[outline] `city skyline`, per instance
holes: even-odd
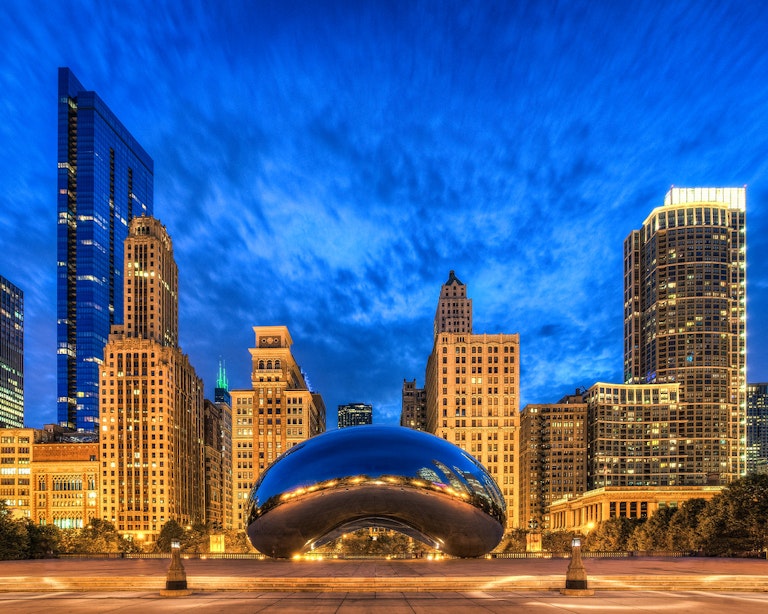
[[[403,379],[423,386],[436,300],[448,272],[454,269],[474,300],[474,332],[520,334],[521,404],[554,402],[577,387],[622,380],[622,247],[624,239],[663,199],[669,187],[747,187],[748,382],[767,381],[768,281],[763,263],[768,255],[766,121],[768,46],[761,31],[768,9],[755,3],[735,7],[712,3],[638,4],[633,12],[608,3],[539,4],[525,7],[483,3],[296,4],[284,9],[270,3],[212,9],[185,3],[52,6],[37,12],[29,3],[8,2],[0,10],[8,26],[7,63],[0,71],[0,97],[9,119],[0,129],[6,147],[0,167],[0,272],[25,293],[25,424],[56,422],[56,70],[68,65],[88,89],[94,89],[155,161],[154,213],[173,237],[179,269],[180,343],[205,385],[205,397],[213,399],[219,360],[224,359],[231,388],[248,388],[253,326],[288,326],[297,360],[329,408],[355,398],[377,406],[377,423],[398,423]]]

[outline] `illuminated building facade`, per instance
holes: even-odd
[[[32,518],[33,494],[32,471],[32,446],[44,436],[42,431],[29,428],[0,428],[0,498],[6,505],[12,515],[17,518]]]
[[[102,518],[112,522],[119,532],[137,539],[153,540],[167,521],[173,519],[183,525],[205,521],[203,405],[203,386],[188,358],[178,346],[178,273],[171,240],[164,226],[152,217],[136,217],[131,221],[129,236],[125,243],[124,306],[124,323],[113,327],[105,350],[100,387],[100,442]]]
[[[685,411],[680,403],[680,384],[673,383],[663,384],[630,385],[611,384],[598,382],[584,393],[588,414],[588,456],[587,460],[588,486],[589,490],[607,487],[650,487],[687,486],[687,477],[684,472],[687,450],[683,436],[687,428]]]
[[[748,384],[747,429],[747,473],[768,473],[768,383]]]
[[[520,466],[519,489],[521,527],[536,531],[550,528],[548,508],[551,502],[562,499],[571,499],[584,493],[587,489],[587,405],[580,393],[567,396],[553,404],[532,404],[524,406],[520,418]]]
[[[496,481],[503,494],[507,510],[507,529],[519,526],[517,466],[517,445],[519,422],[519,334],[473,334],[471,329],[472,315],[471,299],[467,298],[466,286],[451,271],[448,281],[442,286],[434,323],[434,346],[427,363],[425,385],[427,404],[427,431],[450,441],[475,457]]]
[[[667,193],[663,206],[653,209],[639,230],[632,231],[624,243],[625,384],[680,384],[674,441],[679,455],[676,483],[680,485],[721,485],[739,477],[746,472],[746,231],[745,224],[746,192],[744,188],[673,188]]]
[[[550,529],[554,531],[572,531],[585,535],[595,528],[599,522],[618,517],[641,519],[649,518],[658,510],[665,507],[676,508],[691,499],[699,499],[710,500],[722,491],[723,487],[717,486],[647,487],[613,487],[609,486],[588,491],[579,497],[571,499],[563,499],[553,502],[550,506]]]
[[[233,528],[244,529],[247,518],[249,493],[263,472],[281,454],[295,445],[325,431],[326,409],[321,396],[310,390],[304,376],[291,351],[292,339],[286,326],[257,326],[253,328],[255,335],[255,347],[250,349],[252,365],[250,389],[231,389],[233,422],[232,435],[234,487],[233,498]]]
[[[112,325],[121,323],[123,315],[123,247],[132,217],[153,214],[153,161],[95,92],[85,90],[69,68],[60,68],[58,74],[57,313],[57,420],[60,425],[76,430],[97,431],[99,411],[99,375],[103,352]]]
[[[338,428],[342,428],[361,425],[369,425],[373,423],[373,414],[372,405],[361,403],[353,403],[338,406]]]
[[[230,405],[223,401],[215,402],[206,399],[204,403],[205,503],[206,521],[216,530],[231,528],[232,516],[232,413]]]
[[[98,499],[100,471],[99,454],[99,444],[95,442],[77,443],[50,443],[34,443],[32,450],[32,483],[34,490],[32,502],[32,520],[39,525],[51,524],[63,529],[87,527],[92,519],[102,517]]]
[[[424,431],[427,429],[426,405],[426,393],[425,388],[416,388],[416,380],[407,381],[404,378],[402,390],[402,400],[400,425],[406,427]]]
[[[0,275],[0,428],[22,428],[24,424],[24,315],[23,292],[4,277]]]

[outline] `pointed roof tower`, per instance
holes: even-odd
[[[472,300],[468,298],[466,286],[457,277],[454,270],[450,270],[448,279],[441,289],[434,321],[434,337],[443,332],[472,334]]]
[[[228,380],[226,374],[225,365],[224,361],[220,357],[216,383],[214,400],[217,403],[223,402],[231,406],[231,396],[229,392]]]

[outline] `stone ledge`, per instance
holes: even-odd
[[[317,577],[263,577],[187,576],[188,590],[199,592],[237,591],[242,592],[403,592],[418,593],[422,592],[513,591],[562,591],[565,586],[565,574],[534,576],[454,576]],[[589,576],[589,589],[605,591],[625,590],[768,592],[768,577],[740,575],[699,576],[695,575],[617,576]],[[23,577],[2,577],[0,592],[31,592],[158,591],[165,590],[165,577],[135,576]]]

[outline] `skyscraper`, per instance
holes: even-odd
[[[519,422],[519,334],[472,334],[472,304],[465,286],[451,270],[448,280],[442,286],[434,323],[434,345],[427,363],[425,382],[427,405],[427,430],[459,446],[483,464],[496,481],[504,496],[507,506],[508,528],[517,527],[519,522],[518,503],[519,490],[516,472],[517,443]]]
[[[286,326],[255,326],[254,330],[256,343],[250,350],[252,367],[251,372],[252,388],[232,390],[232,438],[234,483],[233,506],[233,525],[236,530],[245,528],[249,493],[263,472],[281,454],[297,444],[325,430],[325,406],[320,395],[310,390],[304,375],[291,352],[293,341]]]
[[[338,406],[338,428],[362,425],[368,425],[373,423],[373,414],[372,405],[361,403],[352,403]]]
[[[124,324],[113,326],[105,349],[100,386],[101,516],[113,523],[119,532],[138,538],[153,539],[167,521],[174,519],[182,525],[205,521],[203,384],[178,344],[178,273],[170,237],[162,224],[152,217],[135,217],[130,224],[130,232],[125,244],[124,277]]]
[[[577,392],[551,404],[532,404],[524,406],[520,419],[519,456],[520,526],[535,531],[550,528],[548,510],[549,505],[555,500],[575,498],[587,490],[587,406],[582,395]]]
[[[667,193],[663,206],[654,208],[640,229],[631,232],[624,244],[625,383],[680,384],[680,398],[677,422],[679,429],[673,441],[680,458],[676,483],[680,485],[716,485],[725,484],[745,473],[746,371],[746,244],[745,222],[746,193],[744,188],[673,188]]]
[[[123,246],[128,233],[128,225],[133,217],[153,214],[153,161],[96,93],[85,90],[69,68],[60,68],[58,74],[57,319],[57,420],[60,425],[86,431],[97,430],[99,369],[111,324],[121,324],[123,316]]]
[[[0,428],[22,428],[24,421],[24,318],[23,291],[0,275]]]
[[[747,430],[747,473],[768,473],[768,383],[755,383],[748,385]]]

